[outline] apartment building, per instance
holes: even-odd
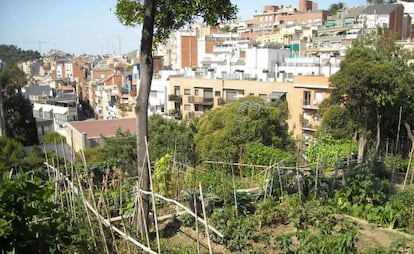
[[[397,35],[396,40],[404,40],[411,37],[411,17],[404,12],[404,6],[401,4],[385,4],[383,5],[371,5],[366,8],[362,11],[358,17],[359,22],[364,24],[365,29],[369,32],[370,31],[375,31],[379,27],[383,28],[386,33],[393,33]]]
[[[66,124],[71,121],[75,121],[78,120],[77,115],[77,110],[76,105],[65,105],[67,106],[59,105],[55,105],[38,103],[34,103],[33,108],[33,115],[36,119],[37,122],[45,122],[46,119],[50,125],[46,126],[42,125],[44,129],[43,128],[42,135],[45,133],[45,129],[50,130],[52,129],[60,134],[64,136],[66,134],[65,131]]]
[[[40,60],[29,60],[31,61],[22,62],[18,64],[19,68],[28,76],[30,76],[39,75],[40,69],[42,65],[42,61]]]
[[[170,89],[171,93],[168,97],[168,104],[169,114],[178,118],[195,118],[200,117],[207,111],[223,105],[237,100],[242,97],[249,96],[257,96],[265,99],[269,101],[281,99],[287,101],[290,115],[288,120],[289,130],[296,137],[301,138],[307,142],[311,141],[316,130],[320,123],[320,118],[318,114],[318,106],[320,102],[329,96],[329,84],[328,77],[318,76],[296,76],[292,82],[271,82],[240,80],[208,79],[186,78],[179,77],[170,79]]]
[[[324,24],[328,16],[328,12],[323,10],[318,10],[317,4],[311,1],[303,0],[299,0],[299,9],[291,6],[277,6],[271,5],[265,6],[263,12],[257,12],[253,15],[253,19],[246,21],[247,29],[243,30],[246,31],[240,35],[243,38],[247,38],[255,40],[260,36],[262,36],[276,32],[282,27],[303,26],[311,26]]]

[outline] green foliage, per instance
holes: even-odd
[[[22,160],[25,156],[24,148],[22,144],[13,139],[6,137],[0,137],[0,175],[4,174],[9,172],[5,172],[13,168],[18,169],[21,165]]]
[[[122,129],[117,129],[115,137],[104,137],[104,152],[105,158],[112,160],[118,161],[119,163],[118,165],[126,171],[129,175],[134,176],[137,174],[137,151],[136,149],[137,145],[136,136],[127,131],[128,132],[122,132]]]
[[[389,181],[379,177],[375,170],[371,169],[372,164],[365,164],[353,169],[346,177],[346,185],[342,186],[335,194],[335,198],[331,202],[333,206],[341,212],[364,219],[381,226],[402,229],[408,232],[414,232],[414,190],[410,189],[391,195]]]
[[[341,2],[337,2],[339,3],[334,3],[329,6],[328,12],[329,12],[331,16],[335,16],[337,13],[339,11],[345,8],[345,3]]]
[[[204,22],[210,25],[217,25],[219,21],[230,20],[234,19],[237,9],[229,0],[221,1],[200,1],[202,0],[180,2],[182,1],[161,0],[156,2],[155,21],[155,41],[162,41],[167,39],[171,32],[179,29],[188,24],[193,23],[201,18]],[[122,0],[118,0],[115,13],[121,23],[127,26],[135,26],[144,22],[144,3],[140,1]]]
[[[219,231],[223,233],[224,237],[223,241],[226,246],[232,251],[246,251],[252,249],[251,243],[255,233],[256,225],[256,221],[254,218],[244,215],[235,216],[236,212],[233,205],[228,205],[221,208],[215,209],[211,217],[212,221],[214,225]]]
[[[25,167],[31,169],[36,169],[42,167],[45,160],[45,156],[43,152],[39,147],[35,146],[33,146],[28,155],[23,159],[22,163],[24,166]]]
[[[401,254],[406,253],[413,253],[414,250],[411,249],[411,251],[412,252],[408,252],[410,251],[410,249],[407,245],[407,242],[404,240],[396,240],[398,241],[394,241],[390,247],[389,249],[381,247],[371,248],[362,252],[365,254]]]
[[[324,110],[322,123],[321,127],[319,131],[320,135],[328,134],[333,136],[333,138],[338,139],[345,139],[351,137],[354,133],[353,134],[354,129],[352,125],[352,121],[350,117],[349,113],[346,108],[338,105],[332,105]]]
[[[6,132],[6,136],[13,138],[25,145],[32,145],[38,143],[37,131],[35,118],[33,116],[32,106],[29,99],[24,98],[21,93],[21,89],[27,82],[24,72],[14,65],[6,65],[6,67],[0,70],[0,84],[5,91],[3,101]]]
[[[40,53],[36,51],[28,50],[23,50],[14,45],[9,45],[1,44],[0,47],[0,59],[2,59],[8,65],[14,65],[20,62],[28,61],[31,60],[40,59],[41,57]]]
[[[268,198],[261,201],[257,204],[255,213],[254,215],[259,223],[260,223],[261,228],[263,226],[270,226],[276,224],[286,224],[288,220],[286,211],[281,207],[280,203],[273,198]]]
[[[197,127],[197,132],[194,138],[198,155],[201,160],[207,160],[237,162],[242,154],[244,146],[249,143],[261,143],[267,146],[272,146],[276,148],[283,149],[290,145],[287,129],[285,107],[275,107],[260,98],[252,97],[246,97],[235,102],[208,112],[199,121]]]
[[[404,157],[400,155],[388,155],[387,158],[385,158],[384,162],[387,168],[392,169],[394,169],[395,172],[406,172],[408,165],[409,159]]]
[[[103,161],[106,159],[104,151],[106,149],[102,146],[98,146],[93,148],[88,148],[84,150],[84,152],[85,158],[88,163],[94,163],[96,162]],[[81,158],[80,156],[79,158]]]
[[[155,165],[155,169],[153,175],[153,185],[155,189],[155,192],[159,193],[161,195],[165,196],[169,196],[168,194],[170,193],[171,189],[171,176],[170,163],[171,155],[167,154],[156,161]]]
[[[381,178],[377,176],[372,168],[372,163],[365,163],[367,164],[362,164],[350,169],[346,176],[346,184],[338,191],[335,194],[336,199],[340,207],[347,207],[347,201],[349,205],[367,205],[365,204],[382,205],[386,201],[387,195],[391,192],[389,181]]]
[[[178,121],[174,119],[169,119],[157,114],[156,114],[149,117],[149,121],[148,134],[150,138],[149,141],[150,158],[153,162],[159,159],[167,153],[173,155],[174,159],[178,161],[188,163],[191,165],[195,164],[196,155],[193,141],[194,127],[192,122],[188,121]]]
[[[66,138],[58,133],[59,132],[52,131],[50,131],[46,133],[43,138],[43,143],[46,144],[56,144],[60,143],[65,142]]]
[[[0,251],[4,251],[8,252],[13,250],[17,253],[25,253],[29,250],[33,253],[44,253],[57,252],[59,244],[59,249],[64,250],[80,251],[83,247],[86,239],[75,241],[74,235],[79,235],[81,231],[66,224],[69,219],[58,206],[53,203],[52,198],[54,192],[53,185],[41,184],[39,179],[29,180],[29,176],[24,174],[20,174],[10,180],[5,174],[0,180],[1,189],[0,190]]]
[[[358,146],[356,141],[348,139],[338,140],[334,139],[331,135],[327,134],[318,138],[316,142],[312,143],[307,152],[307,161],[315,168],[317,164],[326,171],[331,171],[337,167],[339,163],[343,163],[347,161],[347,158],[351,158],[351,154],[356,154],[357,152]]]
[[[274,163],[284,161],[281,163],[285,166],[296,166],[296,155],[279,149],[264,145],[260,143],[247,143],[244,148],[243,155],[241,162],[246,164],[259,165],[273,165]]]
[[[357,232],[354,224],[344,219],[339,218],[330,208],[321,204],[319,200],[312,199],[307,201],[302,199],[304,197],[298,194],[283,196],[283,202],[280,204],[281,210],[288,214],[289,223],[296,228],[295,232],[280,235],[275,238],[275,243],[278,249],[283,252],[306,253],[356,253],[356,248]]]
[[[167,239],[160,239],[160,243],[161,251],[160,253],[182,254],[190,254],[197,253],[197,247],[193,245],[186,245],[182,243],[173,243]]]
[[[410,115],[413,109],[412,98],[414,90],[411,84],[414,79],[413,67],[407,64],[408,58],[399,49],[396,45],[393,36],[385,36],[379,28],[376,35],[368,35],[354,42],[353,46],[348,50],[345,58],[341,63],[341,69],[331,76],[330,80],[335,89],[331,89],[331,100],[337,104],[344,105],[352,117],[353,125],[358,126],[360,133],[377,133],[377,122],[380,121],[380,125],[382,138],[388,137],[394,139],[396,134],[400,106],[401,106],[408,112],[403,112],[402,121],[408,121],[412,123],[412,118]]]
[[[399,192],[391,196],[384,206],[381,217],[383,218],[383,223],[386,227],[388,225],[389,228],[400,228],[405,230],[410,233],[414,233],[414,189],[407,189],[407,190]]]

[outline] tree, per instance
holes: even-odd
[[[344,9],[345,8],[345,4],[343,2],[339,2],[337,3],[331,4],[328,10],[328,11],[332,16],[336,15],[336,13],[340,10]]]
[[[332,84],[335,89],[332,90],[331,98],[335,103],[344,105],[353,119],[353,125],[357,127],[359,138],[359,146],[358,158],[362,160],[368,136],[374,134],[376,141],[374,152],[374,157],[379,156],[379,151],[381,138],[391,133],[382,133],[382,128],[385,124],[388,132],[397,129],[399,108],[409,102],[413,92],[411,84],[413,80],[413,73],[412,68],[407,63],[407,59],[402,53],[400,55],[392,36],[384,37],[380,29],[377,34],[364,37],[354,43],[352,48],[348,50],[345,58],[341,63],[341,69],[330,78]],[[396,136],[390,136],[392,139]]]
[[[137,158],[139,175],[142,175],[139,185],[144,190],[149,190],[149,174],[147,169],[148,163],[146,160],[146,139],[148,135],[148,101],[153,72],[153,64],[152,51],[155,37],[155,42],[160,41],[168,37],[171,32],[193,22],[200,17],[209,25],[216,25],[219,20],[227,20],[234,19],[237,9],[229,0],[213,1],[209,1],[197,0],[193,1],[155,0],[146,0],[142,1],[134,0],[118,0],[116,8],[116,14],[118,18],[124,25],[131,26],[142,24],[142,32],[140,50],[140,61],[141,69],[140,86],[135,110],[137,118]],[[143,205],[142,209],[138,209],[138,219],[141,223],[141,233],[143,234],[147,225],[149,210],[149,199],[148,195],[142,195]]]
[[[238,162],[242,155],[245,145],[249,143],[258,143],[280,149],[284,149],[290,145],[286,120],[287,118],[286,108],[282,105],[279,107],[274,106],[257,97],[247,97],[241,99],[234,103],[218,108],[206,113],[200,120],[197,126],[197,132],[194,138],[198,155],[200,160],[211,160],[233,162]]]
[[[127,174],[135,176],[136,174],[137,162],[136,151],[136,135],[129,132],[124,132],[123,133],[121,129],[117,129],[115,137],[104,137],[104,145],[103,152],[106,159],[113,159],[119,162],[119,164],[124,170]]]
[[[166,118],[158,114],[150,116],[149,121],[149,137],[151,137],[149,145],[150,157],[151,161],[157,161],[166,154],[171,154],[173,158],[180,162],[192,164],[196,163],[196,157],[193,136],[195,132],[195,127],[193,122],[184,120],[180,121]]]
[[[46,144],[52,144],[65,142],[66,138],[58,133],[59,132],[54,131],[50,131],[46,133],[43,138],[43,143]]]
[[[23,97],[21,89],[27,82],[24,72],[19,69],[16,65],[6,65],[6,67],[0,71],[0,83],[5,90],[1,89],[3,94],[3,101],[5,122],[6,132],[6,136],[13,138],[25,145],[37,144],[38,140],[36,122],[33,116],[32,106],[29,100]]]
[[[22,144],[13,139],[6,137],[0,137],[0,177],[5,173],[9,173],[5,171],[7,171],[12,169],[18,169],[21,165],[21,163],[25,156],[24,148]]]
[[[329,133],[333,138],[337,139],[350,138],[354,133],[354,128],[352,125],[352,120],[349,114],[349,112],[345,107],[338,105],[333,105],[324,110],[322,117],[323,121],[322,122],[321,127],[318,131],[318,134],[323,135]]]
[[[14,65],[20,62],[22,62],[32,60],[40,59],[41,57],[40,53],[37,51],[27,50],[23,50],[14,45],[9,45],[1,44],[0,47],[0,59],[5,62],[9,65]]]

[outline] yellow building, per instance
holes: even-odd
[[[312,140],[313,135],[320,123],[320,118],[318,114],[318,104],[329,96],[329,82],[328,77],[320,76],[296,76],[292,82],[271,82],[239,80],[205,79],[175,77],[170,79],[170,93],[168,97],[168,103],[169,115],[181,118],[194,118],[202,116],[206,111],[225,104],[233,102],[242,97],[247,96],[256,96],[264,98],[269,101],[279,99],[286,100],[288,104],[289,114],[288,124],[290,131],[294,137],[301,138],[306,142]]]

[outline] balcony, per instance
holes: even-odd
[[[178,120],[182,119],[182,115],[181,112],[180,112],[175,109],[170,109],[168,112],[168,116],[173,117]]]
[[[214,103],[214,98],[208,98],[196,96],[190,96],[188,97],[189,103],[195,104],[206,105],[213,105]]]
[[[316,130],[316,126],[315,128],[312,124],[311,125],[309,120],[308,120],[304,120],[302,123],[302,130],[315,132]]]
[[[318,103],[316,102],[311,103],[311,100],[303,100],[302,107],[304,109],[318,110],[319,106],[318,108]]]
[[[225,99],[220,97],[220,98],[217,99],[217,105],[220,105],[218,106],[222,105],[226,104],[226,103]]]
[[[202,115],[203,117],[204,112],[200,111],[193,111],[188,113],[188,117],[189,119],[200,118]]]
[[[168,94],[168,101],[172,101],[175,102],[180,103],[182,102],[182,98],[181,95],[170,94],[169,96]]]

